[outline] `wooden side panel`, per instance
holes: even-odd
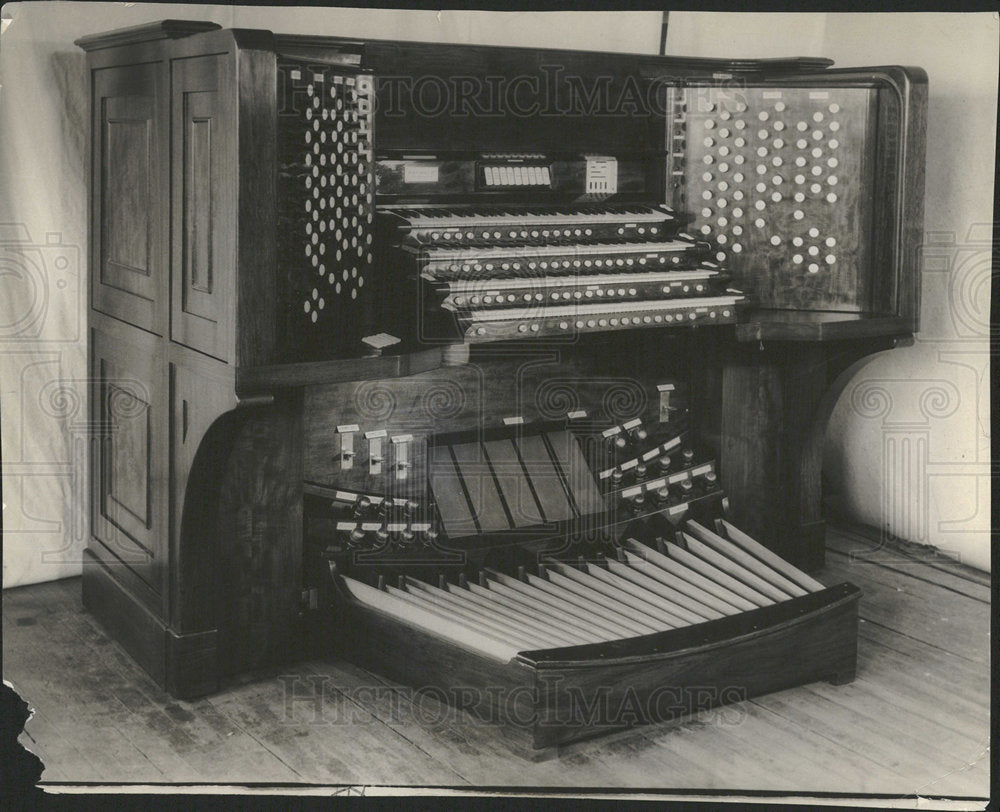
[[[153,336],[110,323],[110,331],[92,329],[92,412],[103,428],[93,459],[92,533],[104,548],[102,557],[124,581],[135,581],[136,591],[156,612],[162,611],[167,567],[167,454],[165,380],[162,350]]]
[[[775,341],[761,350],[749,346],[730,353],[722,369],[719,424],[720,478],[730,500],[732,522],[789,562],[811,572],[823,566],[825,552],[821,480],[823,441],[829,415],[841,391],[850,379],[849,372],[881,350],[894,346],[894,340],[882,338],[823,344]]]
[[[225,460],[236,431],[237,420],[227,412],[236,406],[230,370],[221,364],[191,352],[175,352],[169,364],[171,511],[172,599],[170,616],[172,628],[185,633],[214,628],[213,603],[217,590],[212,579],[218,565],[215,537],[213,502],[218,499],[220,483],[219,471]]]
[[[235,208],[236,159],[230,54],[219,54],[173,61],[171,69],[172,89],[172,262],[171,339],[227,362],[232,359],[235,300],[236,221]]]
[[[302,532],[302,456],[301,399],[292,393],[270,406],[246,407],[224,463],[214,468],[215,477],[220,480],[215,533],[204,541],[217,546],[217,564],[212,576],[214,582],[220,671],[223,676],[292,661],[299,655],[298,617],[301,582]],[[211,475],[214,469],[202,469],[202,473]]]
[[[268,31],[237,31],[236,36],[239,46],[236,55],[237,78],[234,90],[238,95],[235,128],[239,135],[236,155],[238,176],[237,191],[238,242],[236,264],[240,271],[237,295],[237,330],[235,354],[240,366],[251,366],[270,363],[275,360],[278,303],[276,224],[276,176],[274,162],[277,151],[276,59]]]
[[[101,311],[160,335],[165,331],[167,296],[167,181],[166,143],[167,139],[166,66],[161,61],[144,64],[107,68],[93,71],[93,160],[91,252],[93,306]]]

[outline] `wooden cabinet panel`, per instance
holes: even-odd
[[[166,148],[167,124],[165,63],[157,62],[138,65],[94,70],[92,254],[93,306],[99,310],[157,334],[164,334],[167,296]]]
[[[91,400],[92,416],[102,427],[93,463],[92,480],[93,497],[92,533],[105,549],[97,552],[152,609],[162,609],[167,562],[166,467],[167,419],[165,409],[165,380],[163,354],[155,337],[119,324],[108,331],[92,329],[92,367]]]
[[[224,361],[230,360],[235,254],[234,185],[236,181],[234,126],[232,120],[232,99],[219,89],[227,86],[231,65],[229,54],[175,60],[172,64],[172,198],[173,202],[171,339]]]
[[[170,620],[175,632],[188,633],[214,628],[213,603],[216,592],[219,566],[216,547],[215,506],[217,502],[222,469],[234,429],[232,416],[220,420],[221,416],[237,406],[231,368],[193,352],[174,347],[169,365],[171,508],[171,577],[175,588]],[[216,429],[210,437],[210,431],[218,420]]]

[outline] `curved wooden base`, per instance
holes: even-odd
[[[501,663],[416,628],[384,612],[357,604],[343,607],[345,653],[363,665],[504,728],[506,737],[529,749],[551,747],[642,724],[665,723],[687,714],[813,681],[826,680],[839,684],[853,678],[857,655],[857,613],[860,590],[847,582],[764,608],[679,629],[600,644],[521,652],[508,663]]]

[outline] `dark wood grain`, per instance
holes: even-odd
[[[824,343],[777,342],[756,347],[745,346],[728,357],[723,369],[720,450],[721,481],[730,497],[735,523],[801,569],[812,570],[822,565],[824,552],[821,495],[822,448],[827,422],[838,397],[857,370],[877,352],[895,346],[895,340],[887,337],[877,341],[862,339]]]
[[[238,403],[233,392],[231,369],[193,352],[182,353],[174,350],[169,367],[170,380],[171,499],[171,586],[170,619],[172,629],[181,634],[210,631],[218,628],[215,613],[219,561],[216,507],[222,483],[220,476],[243,420],[243,411],[233,413]]]
[[[801,341],[824,342],[868,337],[895,336],[903,337],[909,334],[913,325],[911,318],[900,316],[879,316],[872,314],[863,314],[757,309],[749,313],[745,321],[736,326],[737,340],[748,342],[773,341]]]
[[[176,20],[169,19],[86,36],[75,40],[74,44],[86,51],[91,51],[128,45],[144,43],[158,40],[182,38],[201,32],[215,30],[221,27],[216,23],[208,21]]]
[[[309,361],[261,366],[241,366],[237,371],[237,391],[242,395],[250,396],[256,393],[270,392],[280,389],[322,385],[369,380],[382,380],[413,375],[439,368],[446,365],[448,347],[435,347],[414,352],[366,357]]]
[[[298,617],[301,579],[302,531],[302,450],[301,401],[293,394],[276,401],[274,407],[250,407],[236,437],[223,470],[215,472],[222,482],[218,499],[215,549],[218,563],[215,608],[219,634],[219,669],[226,677],[262,666],[288,662],[296,656],[298,641]]]
[[[236,284],[236,235],[230,224],[236,220],[236,193],[237,157],[234,101],[230,92],[233,54],[217,54],[174,61],[171,65],[172,198],[171,251],[171,338],[225,362],[233,360],[233,291]]]
[[[538,718],[534,726],[534,746],[551,746],[638,724],[661,723],[698,711],[821,679],[840,684],[854,680],[857,654],[857,618],[859,591],[847,584],[815,595],[814,608],[794,606],[800,598],[775,606],[772,619],[754,618],[746,623],[749,631],[712,642],[709,627],[720,620],[706,623],[700,644],[686,645],[665,643],[662,649],[621,663],[588,661],[582,668],[571,663],[538,666],[537,683],[540,689]],[[696,637],[698,627],[689,628],[687,637]],[[591,719],[597,705],[597,724]]]
[[[274,164],[277,145],[277,116],[276,112],[277,70],[269,32],[236,31],[233,35],[238,45],[236,56],[237,87],[228,90],[237,93],[235,113],[238,143],[237,169],[238,173],[236,255],[239,271],[236,297],[236,359],[241,367],[272,363],[276,360],[277,320],[276,306],[281,300],[276,266],[277,256],[275,227],[276,181]]]
[[[149,609],[160,613],[165,605],[168,565],[165,479],[168,465],[168,439],[166,435],[166,383],[162,349],[154,336],[112,319],[94,317],[90,336],[93,377],[90,386],[91,420],[102,428],[92,447],[91,488],[92,496],[91,533],[122,572],[122,579],[135,579],[143,584],[142,596],[152,599]]]
[[[160,60],[139,65],[124,65],[93,71],[91,179],[93,198],[91,208],[90,241],[92,305],[97,309],[162,336],[166,330],[168,291],[168,271],[166,249],[169,229],[167,215],[169,112],[167,65]]]

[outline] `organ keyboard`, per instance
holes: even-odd
[[[450,242],[454,244],[505,244],[509,241],[612,237],[625,238],[664,235],[675,230],[679,220],[668,206],[634,205],[602,205],[592,204],[572,205],[568,203],[561,207],[530,206],[484,207],[477,206],[459,207],[386,208],[383,213],[394,219],[407,240],[418,244]]]
[[[410,276],[420,276],[425,310],[421,339],[459,337],[468,343],[524,337],[569,336],[577,333],[677,324],[734,322],[745,297],[737,290],[724,288],[727,277],[715,263],[703,260],[710,246],[678,231],[682,221],[667,207],[632,205],[599,206],[591,204],[552,209],[510,206],[500,209],[475,207],[382,208],[381,214],[390,220],[390,243],[397,246],[400,264]],[[439,308],[455,315],[452,322],[441,321]]]
[[[84,602],[161,685],[184,699],[211,693],[238,675],[318,656],[347,657],[405,684],[437,687],[450,701],[526,734],[528,748],[548,746],[820,679],[845,682],[855,673],[858,590],[847,583],[824,588],[804,572],[823,567],[820,471],[824,422],[857,363],[913,334],[918,317],[926,79],[918,68],[833,68],[823,59],[722,60],[284,35],[199,22],[165,21],[81,39],[90,70],[92,191],[90,245],[88,425],[100,434],[91,444],[91,536],[84,563]],[[427,82],[442,90],[443,109],[428,110]]]

